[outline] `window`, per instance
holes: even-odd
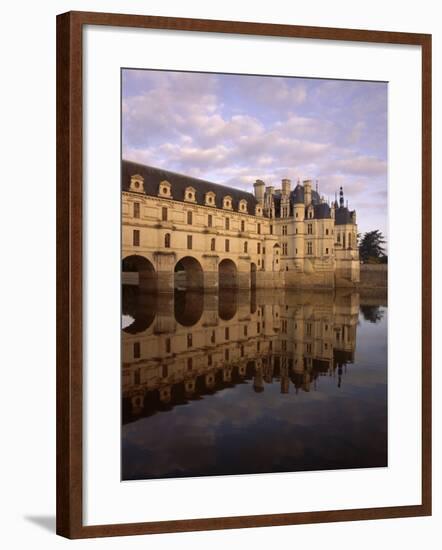
[[[248,327],[245,325],[243,329],[244,335],[245,336],[249,335],[248,334]]]
[[[213,355],[209,354],[207,360],[208,367],[209,366],[213,365],[212,364],[212,356]]]
[[[211,336],[211,343],[215,343],[216,339],[216,334],[214,330],[213,329]]]
[[[296,212],[295,217],[298,218],[298,212]]]
[[[140,218],[140,203],[136,202],[133,205],[133,217],[136,218]]]
[[[171,242],[171,235],[168,233],[165,234],[165,239],[164,244],[165,248],[170,248]]]
[[[282,235],[287,235],[287,225],[283,225],[282,228]]]
[[[309,223],[308,226],[308,234],[311,234],[309,235],[313,234],[313,228],[311,223]]]
[[[228,252],[230,251],[230,243],[228,239],[226,239],[225,242],[225,251]]]
[[[166,207],[162,207],[162,221],[167,221],[168,219],[168,208]]]
[[[295,251],[295,255],[299,254],[298,253],[298,249],[296,247]]]
[[[192,240],[192,235],[188,235],[187,238],[187,247],[188,249],[192,249],[192,244],[193,244]]]
[[[257,326],[257,333],[260,333],[261,327],[260,323],[258,321]]]
[[[171,351],[171,339],[169,338],[167,338],[165,342],[166,353],[170,353]]]
[[[312,323],[306,323],[306,332],[307,336],[311,336],[312,334]]]
[[[261,244],[259,241],[257,244],[257,254],[260,254],[261,252]]]
[[[241,232],[245,232],[245,222],[243,219],[241,222]]]
[[[244,242],[244,253],[247,254],[248,250],[248,242]]]
[[[337,242],[340,243],[341,242],[340,233],[338,233],[337,236]]]
[[[308,255],[312,255],[313,254],[312,249],[312,243],[311,241],[307,243],[307,253]]]
[[[140,342],[135,342],[133,345],[133,353],[134,359],[140,358],[141,354],[140,349]]]
[[[229,338],[229,327],[225,327],[225,339],[228,340]]]
[[[282,255],[287,255],[288,253],[288,243],[282,243]]]
[[[257,225],[257,233],[260,234],[261,234],[261,225],[259,222]]]
[[[241,358],[242,357],[244,357],[244,346],[241,346],[240,351]]]
[[[327,227],[325,230],[325,234],[328,235],[329,235],[329,230]]]
[[[227,348],[225,351],[225,360],[228,361],[229,359],[229,351]]]
[[[351,233],[348,233],[348,248],[351,248]]]
[[[137,369],[134,373],[134,384],[136,385],[140,385],[141,382],[140,377],[140,369]]]
[[[188,348],[192,347],[193,337],[192,338],[192,333],[188,333],[187,336],[187,346]]]
[[[168,376],[168,367],[167,365],[163,365],[162,368],[162,377],[165,378]]]
[[[193,221],[193,215],[192,211],[188,211],[187,214],[187,224],[192,225]]]
[[[273,233],[273,226],[274,225],[270,224],[269,229],[270,234],[272,235]]]
[[[140,246],[140,231],[138,230],[133,230],[133,246]]]
[[[215,251],[216,245],[216,243],[215,238],[212,238],[211,241],[211,251]]]
[[[325,251],[326,255],[330,254],[329,253],[329,248],[326,248]]]
[[[210,213],[208,216],[208,227],[212,227],[213,223],[213,217]]]
[[[230,220],[231,219],[227,218],[225,220],[225,228],[226,230],[230,230]]]

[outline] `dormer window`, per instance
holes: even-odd
[[[187,187],[185,190],[184,200],[188,202],[196,202],[196,192],[195,188],[191,187]]]
[[[247,201],[245,199],[241,199],[239,203],[239,211],[244,213],[247,212]]]
[[[210,191],[205,194],[205,204],[209,206],[215,206],[216,202],[215,203],[216,197],[216,196],[214,192]]]
[[[257,205],[255,209],[255,212],[257,216],[262,216],[262,207],[259,205]]]
[[[228,195],[223,198],[223,208],[228,209],[232,209],[232,197]]]
[[[171,189],[171,185],[167,180],[163,181],[159,184],[159,188],[158,195],[163,197],[172,198]]]
[[[140,175],[135,174],[137,175],[132,175],[130,181],[130,186],[129,190],[133,192],[144,193],[144,178]]]

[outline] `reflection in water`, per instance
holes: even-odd
[[[169,295],[144,296],[129,290],[123,291],[123,313],[135,320],[122,331],[123,364],[122,369],[123,423],[122,442],[123,479],[137,479],[387,466],[387,300],[376,297],[365,298],[353,291],[331,293],[311,292],[253,292],[249,294],[226,288],[220,295],[185,291]]]

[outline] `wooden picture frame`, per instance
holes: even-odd
[[[57,533],[67,538],[81,538],[266,526],[420,516],[431,515],[431,35],[394,32],[312,27],[272,24],[100,13],[70,12],[57,16]],[[82,62],[83,47],[82,30],[85,25],[90,25],[250,35],[422,46],[422,192],[426,199],[422,204],[422,496],[420,505],[256,515],[163,521],[151,521],[102,525],[83,525],[83,316],[83,251],[82,246],[83,224],[82,210],[83,188],[83,86],[84,80]]]

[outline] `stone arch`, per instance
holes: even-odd
[[[174,270],[174,286],[175,290],[202,290],[204,287],[204,275],[202,267],[200,263],[196,258],[189,256],[185,256],[176,263]]]
[[[134,285],[138,286],[140,290],[147,292],[156,292],[157,288],[157,274],[154,266],[151,261],[143,256],[137,255],[131,255],[126,257],[122,261],[122,281],[123,285]]]
[[[144,293],[140,292],[139,287],[132,285],[123,285],[122,292],[122,311],[123,317],[126,316],[125,320],[129,322],[124,326],[123,331],[129,334],[135,334],[146,331],[152,324],[155,320],[157,309],[157,293]]]
[[[218,307],[218,314],[220,319],[224,321],[230,321],[236,315],[238,306],[238,293],[235,291],[232,292],[232,289],[226,288],[220,288],[219,292]]]
[[[224,288],[228,288],[235,289],[238,287],[238,273],[236,265],[231,259],[224,259],[218,264],[219,287],[220,289]]]
[[[187,327],[194,326],[202,317],[204,306],[204,297],[202,293],[197,291],[178,291],[175,293],[174,306],[174,313],[176,321],[181,325]]]

